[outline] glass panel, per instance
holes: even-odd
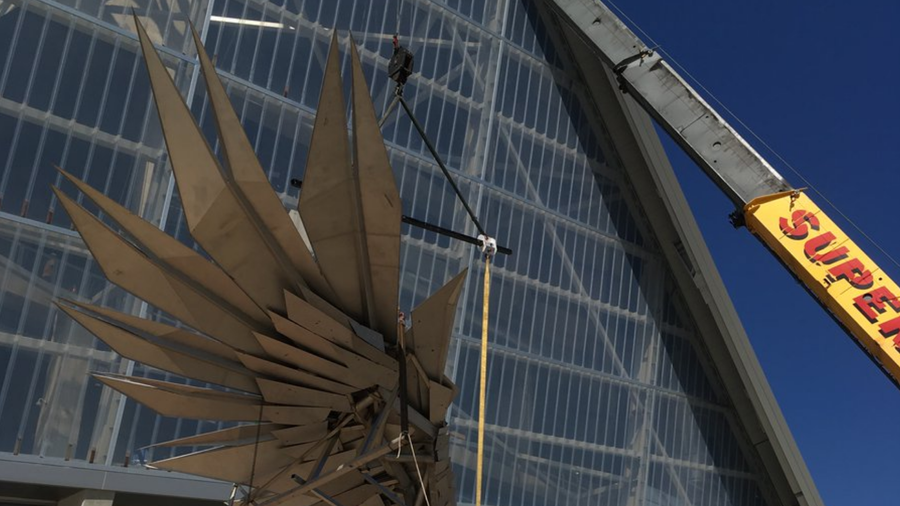
[[[49,190],[51,184],[76,197],[75,189],[60,180],[53,166],[59,165],[192,246],[176,192],[171,192],[164,146],[130,19],[130,8],[137,10],[214,150],[220,150],[203,83],[197,76],[187,21],[195,21],[264,169],[288,210],[296,207],[299,191],[288,182],[303,177],[329,40],[337,27],[344,74],[352,29],[377,112],[385,111],[395,89],[385,72],[399,18],[400,41],[415,52],[417,71],[403,93],[486,228],[516,252],[494,260],[490,326],[485,503],[544,505],[704,504],[761,505],[766,475],[746,458],[745,439],[654,241],[644,239],[649,228],[627,188],[627,173],[574,91],[581,84],[554,50],[532,0],[390,0],[380,3],[358,0],[143,2],[126,4],[104,0],[61,0],[78,15],[41,2],[16,0],[0,6],[0,304],[0,450],[136,466],[191,450],[141,449],[164,440],[225,427],[217,423],[165,419],[90,380],[89,371],[111,371],[182,382],[186,380],[124,360],[59,313],[51,301],[64,296],[176,323],[107,283]],[[462,269],[469,267],[470,277],[461,297],[447,371],[460,387],[448,424],[464,437],[451,440],[460,502],[472,501],[482,297],[480,257],[470,245],[403,225],[400,308],[408,312]],[[385,122],[383,131],[406,214],[460,232],[474,233],[474,227],[407,117],[396,110]]]

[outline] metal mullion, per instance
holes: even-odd
[[[441,108],[438,113],[437,130],[436,139],[442,139],[443,135],[445,120],[445,111],[447,103],[454,97],[445,95],[440,99]],[[446,19],[439,16],[435,22],[438,24],[438,31],[442,36],[445,29],[444,23]],[[433,67],[434,69],[434,75],[438,75],[438,59],[437,57],[439,50],[435,48],[435,55]],[[443,157],[449,161],[451,158],[450,156],[452,143],[448,143],[447,152]],[[451,55],[453,50],[452,34],[449,43],[451,44],[450,49]],[[450,122],[451,130],[451,138],[453,129],[454,122]],[[431,103],[429,103],[429,116],[431,113]],[[431,99],[434,100],[434,94],[431,94]],[[442,72],[445,76],[447,72]]]
[[[0,414],[3,414],[6,399],[10,388],[13,382],[11,379],[19,348],[20,334],[15,334],[3,380],[0,384]],[[17,228],[11,241],[10,254],[10,260],[14,257],[21,245],[21,228]],[[7,281],[11,275],[12,269],[5,269],[2,275],[2,286],[6,286]],[[2,307],[6,297],[7,291],[0,290],[0,307]],[[35,257],[34,263],[31,268],[33,272],[38,257]]]
[[[35,51],[34,59],[31,63],[30,61],[31,67],[27,81],[24,97],[21,103],[24,105],[29,103],[29,101],[34,81],[40,62],[43,51],[44,45],[47,39],[47,32],[50,22],[51,16],[49,11],[45,11],[43,16],[44,20],[41,31],[37,47]]]
[[[265,96],[259,97],[261,102],[260,107],[259,127],[254,140],[253,141],[253,148],[254,154],[259,152],[259,144],[263,136],[264,126],[267,119],[266,112],[267,114],[267,101]],[[249,102],[253,92],[249,92],[245,94],[245,103]],[[269,175],[268,170],[271,170],[271,167],[267,168],[262,168],[265,172],[266,180],[269,181]],[[277,131],[277,124],[276,129]]]
[[[382,8],[381,22],[379,27],[377,28],[381,34],[391,33],[391,30],[387,27],[387,23],[389,15],[389,11],[393,11],[388,8],[389,1],[386,1],[383,10]],[[386,110],[387,106],[393,98],[393,96],[390,92],[384,93],[384,98],[381,102],[380,106],[382,111]],[[373,18],[373,9],[370,9],[368,18],[366,22],[367,30]],[[395,26],[393,31],[399,31],[399,28]],[[371,31],[366,33],[371,35]],[[374,96],[373,98],[373,104],[374,102]]]
[[[150,432],[150,437],[149,441],[151,445],[157,441],[159,434],[162,416],[157,413],[152,413],[156,416],[153,417],[153,426]],[[162,380],[168,382],[172,379],[172,374],[166,371],[160,369],[152,368],[150,372],[152,372],[146,376],[151,376],[153,370],[158,371],[162,373]]]
[[[581,218],[580,206],[576,207],[579,204],[573,204],[573,199],[577,198],[579,202],[581,201],[580,194],[576,195],[572,190],[576,187],[576,179],[578,172],[576,169],[576,159],[571,159],[570,165],[570,159],[561,153],[562,160],[559,166],[565,169],[561,171],[561,178],[559,184],[557,196],[557,202],[562,214],[569,216],[574,214],[576,220],[589,223]],[[570,178],[571,183],[569,192],[563,192],[564,182],[566,177]],[[557,152],[556,147],[553,147],[554,155],[552,163],[556,162],[556,156]],[[573,214],[573,207],[575,210]]]
[[[645,385],[635,380],[631,380],[609,373],[594,371],[558,361],[550,360],[544,356],[495,345],[491,348],[493,355],[501,355],[522,363],[532,364],[536,370],[555,370],[564,371],[600,385],[606,385],[612,390],[617,389],[628,394],[636,390],[651,391],[662,397],[676,409],[681,405],[693,406],[725,416],[729,415],[728,408],[710,402],[704,399],[669,390],[651,385]],[[477,350],[480,343],[479,339],[465,335],[456,335],[457,339],[465,348]],[[664,429],[674,428],[673,424],[667,424]],[[678,416],[669,416],[668,419],[676,419]],[[612,414],[612,408],[605,411]],[[536,429],[530,429],[531,433]]]
[[[167,9],[164,28],[161,31],[161,45],[168,45],[167,43],[170,33],[174,26],[176,9]],[[191,22],[189,9],[186,11],[182,11],[186,17],[185,24],[185,39],[182,44],[178,49],[182,52],[186,54],[188,49],[184,46],[191,45],[191,38],[189,26]]]
[[[237,36],[235,37],[234,48],[234,53],[229,72],[234,75],[238,75],[236,70],[238,63],[241,44],[245,31],[250,29],[247,26],[239,24],[237,27]],[[244,1],[242,4],[243,7],[240,18],[247,19],[247,13],[250,3],[249,1]]]
[[[33,194],[34,186],[36,181],[40,163],[46,140],[49,132],[48,123],[47,119],[39,126],[41,130],[36,153],[31,165],[30,176],[27,184],[24,190],[23,205],[19,212],[22,217],[26,217],[28,208]],[[26,211],[24,214],[22,211]]]
[[[83,416],[85,399],[90,380],[86,378],[82,382],[76,405],[77,407],[75,412],[72,417],[72,420],[81,420]],[[72,423],[67,441],[67,444],[73,446],[73,454],[77,447],[78,436],[80,435],[80,425],[76,423]],[[87,370],[93,370],[94,357],[88,357],[86,367]],[[65,362],[68,354],[67,352],[62,358],[60,362]]]
[[[608,232],[602,231],[548,208],[539,201],[526,202],[523,198],[485,181],[482,185],[499,196],[511,202],[519,208],[529,209],[541,212],[557,221],[565,224],[571,228],[575,228],[616,247],[627,252],[632,255],[646,260],[660,258],[657,253],[646,248],[630,242]]]
[[[291,176],[291,170],[294,165],[294,161],[296,154],[296,148],[299,143],[297,139],[299,138],[304,119],[302,115],[298,114],[296,124],[293,135],[290,137],[291,141],[290,145],[291,147],[291,151],[289,157],[288,166],[286,172],[286,176],[289,180]],[[299,202],[299,195],[298,200]]]
[[[578,382],[577,390],[579,393],[583,385],[584,381],[590,381],[585,378],[569,375],[569,383],[567,393],[565,400],[567,404],[572,402],[573,382]],[[575,423],[576,426],[574,431],[575,435],[573,439],[577,440],[577,422],[574,421],[576,417],[571,416],[567,416],[565,420],[563,430],[565,434],[569,427],[570,423]],[[574,460],[571,458],[566,462],[564,458],[560,462],[560,474],[562,475],[563,466],[574,467]],[[563,487],[558,487],[557,492],[557,497],[559,497],[559,492],[563,490]],[[568,472],[571,476],[571,471]]]
[[[534,323],[537,316],[538,309],[537,304],[539,297],[537,297],[537,290],[535,290],[536,294],[535,300],[536,302],[534,311],[532,315],[532,322],[529,335],[529,350],[533,350],[535,343],[535,334]],[[521,236],[520,235],[521,241],[526,241],[530,244],[530,238],[533,236],[533,232],[537,226],[534,219],[531,219],[526,227],[527,228],[529,224],[532,232],[526,235],[526,229],[523,228]],[[534,251],[526,247],[525,248],[516,250],[522,252],[519,254],[524,254],[525,251],[529,251],[529,258]],[[531,279],[527,274],[527,263],[525,266],[526,270],[526,275],[525,273],[522,278]],[[543,249],[543,243],[539,246]]]
[[[533,66],[527,65],[527,81],[524,91],[525,91],[524,102],[526,104],[532,104],[532,95],[534,88],[534,83],[533,85],[534,78],[540,67],[540,63]],[[528,113],[527,108],[522,118],[521,124],[527,128],[534,128],[532,127],[527,127]],[[535,122],[537,116],[535,112]],[[525,67],[526,65],[521,65]],[[526,22],[527,24],[527,17]]]
[[[444,104],[452,103],[454,108],[452,120],[449,122],[450,128],[447,152],[447,158],[452,160],[453,146],[456,133],[458,129],[456,127],[460,109],[462,106],[459,101],[459,97],[447,96],[443,99]],[[465,145],[459,156],[460,160],[457,164],[458,164],[461,171],[463,168],[462,160],[465,155]],[[438,135],[441,136],[445,121],[441,121]],[[466,124],[462,130],[466,133],[468,130],[468,124]],[[449,71],[449,61],[448,63],[448,73]],[[444,115],[442,110],[442,120]],[[452,161],[451,161],[450,165],[454,165]],[[461,51],[465,52],[464,47]]]
[[[495,354],[491,356],[492,362],[489,367],[488,374],[489,379],[497,374],[497,361],[504,367],[500,367],[498,384],[501,390],[500,395],[503,395],[502,389],[503,385],[503,381],[506,375],[508,367],[507,361],[511,362],[510,357],[502,357]],[[502,477],[503,468],[502,463],[497,461],[503,459],[503,452],[497,450],[496,438],[498,440],[498,435],[502,433],[502,429],[499,431],[495,430],[491,431],[495,434],[492,438],[493,455],[488,459],[486,476],[490,476],[494,467],[499,467],[499,473]],[[499,423],[501,414],[498,408],[497,412],[496,427],[503,427],[504,425]],[[487,504],[489,495],[489,487],[485,486],[485,502]],[[483,416],[487,419],[487,413]],[[490,403],[490,397],[487,402]],[[497,466],[494,464],[502,464]]]
[[[306,70],[300,83],[299,98],[298,102],[302,104],[305,103],[305,99],[308,92],[308,81],[312,64],[316,50],[316,45],[318,34],[316,31],[317,24],[313,24],[309,32],[310,42],[310,48],[308,56],[306,59]],[[296,30],[297,34],[292,51],[291,62],[288,72],[288,82],[290,82],[291,72],[293,68],[293,62],[297,59],[295,58],[297,45],[300,35],[300,30]],[[324,2],[320,2],[319,7],[316,13],[316,20],[321,23],[319,19],[321,15]],[[341,65],[343,69],[343,59],[339,58]],[[325,63],[323,59],[323,76],[324,74]],[[340,46],[340,40],[337,45]]]
[[[405,138],[401,141],[399,138],[399,128],[395,128],[393,137],[393,141],[395,144],[405,146],[409,151],[413,137],[414,133],[414,128],[408,129]],[[410,24],[410,33],[415,33],[417,28],[416,24],[419,10],[411,3]],[[410,109],[414,111],[416,106],[420,100],[419,96],[420,88],[416,85],[414,88],[416,92],[413,102],[411,105]],[[421,72],[419,72],[417,77],[421,76]],[[416,152],[420,154],[421,149]]]
[[[34,265],[30,272],[25,294],[23,298],[23,306],[22,311],[18,316],[18,320],[15,333],[18,335],[24,335],[24,324],[28,314],[32,301],[29,297],[33,290],[35,280],[37,276],[37,272],[40,268],[40,260],[47,245],[42,241],[36,245]]]
[[[51,94],[48,111],[53,111],[56,105],[63,74],[63,66],[60,65]],[[66,61],[71,48],[71,42],[74,34],[77,29],[74,20],[70,20],[68,26],[66,39],[63,45],[63,49],[61,61]],[[66,163],[73,135],[67,131],[64,147],[59,162],[60,167],[65,168]],[[56,196],[53,193],[48,204],[48,218],[55,213]],[[54,185],[59,188],[62,180],[62,175],[57,173],[54,178]]]
[[[13,169],[12,164],[18,147],[18,142],[24,121],[21,111],[16,118],[16,124],[10,145],[11,147],[6,158],[5,168],[0,179],[0,201],[5,196],[7,184],[11,173]]]
[[[247,116],[251,99],[249,93],[245,93],[243,97],[243,101],[240,112],[237,115],[243,131],[246,137],[246,127],[244,126]],[[259,134],[262,129],[262,116],[264,105],[263,105],[260,112],[259,129],[257,132],[256,139],[259,139]],[[220,146],[221,142],[217,135],[216,146]],[[255,139],[253,145],[254,153],[256,149]],[[228,88],[234,88],[233,84]],[[250,141],[249,136],[247,136],[249,141]]]
[[[413,192],[415,189],[415,182],[409,183],[409,180],[418,178],[422,171],[415,168],[411,168],[406,156],[401,152],[393,148],[386,145],[388,154],[392,169],[395,170],[399,167],[400,172],[398,192],[402,196],[409,186],[411,184],[413,185]]]
[[[275,141],[272,159],[273,166],[269,169],[273,171],[279,151],[284,150],[283,141],[283,128],[287,117],[286,108],[282,105],[278,104],[273,106],[278,108],[278,117],[276,121],[275,134]],[[290,176],[290,168],[289,166],[284,169],[284,180],[282,186],[285,190],[279,197],[283,205],[283,196],[289,186]],[[296,118],[299,123],[302,119],[298,114]]]
[[[497,313],[497,317],[501,318],[505,321],[512,321],[513,309],[515,302],[515,296],[517,285],[516,281],[513,279],[506,280],[506,278],[500,288],[500,296],[498,297],[501,302],[500,309]],[[513,337],[510,332],[506,337],[507,344],[511,341],[512,337]],[[516,349],[522,344],[518,340],[518,336],[516,336]],[[508,300],[504,295],[509,291]]]
[[[41,370],[41,366],[45,356],[45,350],[43,346],[38,349],[34,367],[29,382],[28,392],[25,399],[24,408],[20,420],[16,441],[20,441],[24,439],[26,427],[27,427],[31,412],[30,407],[34,405],[34,394],[36,389],[38,374]],[[46,341],[42,338],[41,342],[42,344]]]
[[[588,272],[592,274],[598,272],[598,258],[599,264],[602,267],[608,245],[602,241],[592,240],[586,236],[585,239],[585,254],[588,255],[588,242],[593,247],[588,258],[590,258],[590,266]],[[589,279],[589,283],[585,291],[586,297],[591,300],[591,305],[599,303],[600,297],[593,299],[592,295],[595,281],[597,284],[597,291],[602,293],[602,279],[603,273],[600,269],[600,276],[592,275]],[[598,321],[596,326],[601,327]],[[584,284],[584,279],[580,281]]]
[[[258,27],[256,39],[253,47],[250,68],[248,74],[247,80],[254,83],[254,79],[258,60],[264,56],[259,53],[261,39],[266,28],[262,27]],[[261,19],[262,21],[266,21],[267,13],[264,6],[260,11]],[[279,21],[283,18],[283,9],[280,14]],[[270,58],[274,60],[274,51]],[[249,30],[249,26],[244,27]],[[274,66],[274,61],[273,62],[273,68]]]
[[[432,113],[432,106],[436,94],[433,90],[429,89],[425,94],[427,97],[427,102],[425,116],[423,124],[427,126]],[[427,8],[427,14],[425,23],[424,25],[426,35],[432,24],[432,10]],[[437,72],[436,68],[437,62],[436,64],[437,59],[435,57],[433,65],[433,74]],[[438,126],[438,136],[440,132],[440,117],[437,118]],[[417,88],[417,94],[422,93],[425,88]],[[410,135],[412,136],[414,130],[410,129]]]
[[[563,98],[559,93],[554,93],[555,88],[551,88],[550,96],[551,98],[551,109],[555,122],[553,130],[554,136],[550,138],[549,131],[549,126],[551,123],[549,115],[548,118],[548,132],[547,139],[553,139],[557,144],[560,134],[560,125],[564,120],[562,111],[564,111]],[[565,147],[565,142],[561,144]]]
[[[102,95],[98,110],[97,127],[99,130],[99,124],[102,123],[104,115],[106,111],[106,105],[112,80],[113,72],[113,67],[115,64],[119,49],[119,39],[115,38],[112,55],[110,59],[114,64],[106,68],[107,73]],[[91,146],[88,162],[93,159],[93,152],[96,145],[94,142],[90,142]],[[118,149],[114,147],[110,165],[114,163]],[[109,176],[107,176],[104,191],[108,190],[109,180]],[[84,179],[85,182],[90,171],[86,170]]]
[[[497,134],[498,140],[495,144],[494,155],[494,161],[495,167],[502,164],[498,160],[502,155],[503,159],[502,165],[508,169],[504,171],[501,181],[497,181],[496,172],[493,177],[494,183],[501,187],[509,187],[510,183],[514,186],[516,176],[514,170],[512,173],[508,168],[512,163],[509,149],[501,150],[499,144],[499,130]],[[506,143],[511,142],[507,138]],[[516,251],[521,251],[517,247]]]
[[[588,344],[591,344],[591,350],[593,353],[593,343],[589,334],[589,328],[586,324],[582,329],[580,320],[576,320],[575,333],[580,336],[584,341],[584,347],[580,359],[576,359],[576,363],[583,367],[587,367],[586,361],[588,353]],[[576,231],[571,231],[575,236],[575,249],[579,249],[579,242],[583,242],[580,246],[582,250],[581,254],[587,258],[586,251],[587,241],[580,241],[584,237]],[[591,302],[581,304],[577,304],[579,311],[584,311],[585,317],[589,316]],[[585,283],[577,273],[573,273],[573,278],[571,282],[574,287],[576,283],[575,277],[577,277],[579,283]],[[586,298],[590,300],[589,294]]]
[[[215,45],[210,48],[212,53],[211,60],[214,66],[218,67],[218,55],[223,45],[224,33],[224,23],[218,34]],[[222,2],[222,11],[224,15],[229,0],[208,0],[208,5],[210,6],[207,10],[207,14],[204,18],[204,28],[208,27],[208,23],[210,18],[213,7],[216,1]],[[208,42],[207,37],[208,33],[203,33],[203,39],[204,47]]]
[[[552,401],[554,405],[553,414],[555,415],[559,413],[560,405],[563,399],[562,394],[562,388],[563,376],[569,372],[564,369],[559,369],[558,374],[559,378],[556,387],[556,391],[553,395]],[[565,427],[565,422],[562,423],[562,427],[558,427],[558,420],[557,416],[552,416],[553,424],[550,433],[565,440],[565,435],[563,431]],[[571,376],[568,380],[571,381]],[[546,318],[545,320],[545,326],[546,324]]]
[[[557,353],[557,344],[560,344],[558,361],[564,362],[565,353],[563,349],[564,341],[565,329],[565,322],[560,323],[560,306],[566,307],[569,300],[554,293],[553,296],[556,301],[555,307],[552,311],[553,324],[551,327],[551,332],[549,346],[551,357]],[[552,286],[551,280],[548,280],[547,284]]]
[[[276,57],[278,53],[279,43],[281,42],[283,34],[291,31],[295,33],[300,30],[298,26],[293,30],[286,30],[283,28],[278,30],[275,39],[273,47],[274,47],[271,57],[271,64],[265,80],[265,88],[271,89],[274,72],[277,66]],[[286,27],[286,16],[285,9],[278,9],[279,18],[278,16],[279,23]],[[265,17],[265,10],[262,15]]]
[[[532,73],[532,77],[537,77],[537,89],[535,92],[535,98],[532,100],[535,104],[535,122],[532,128],[533,132],[532,139],[532,149],[534,150],[537,144],[541,144],[540,148],[541,150],[540,162],[536,171],[536,181],[540,182],[545,172],[553,172],[543,163],[548,149],[545,142],[538,141],[537,138],[546,139],[546,135],[540,131],[539,118],[539,113],[536,111],[541,107],[540,100],[543,90],[544,80],[542,74],[545,69],[541,68]],[[552,176],[547,178],[551,185],[548,189],[548,196],[552,190],[552,183],[553,179]]]
[[[72,19],[70,19],[67,26],[66,38],[63,44],[63,48],[58,69],[52,90],[48,107],[48,112],[53,111],[55,108],[58,97],[58,93],[62,82],[62,77],[64,73],[64,67],[62,63],[66,61],[71,49],[71,43],[74,34],[77,29],[77,23]]]
[[[13,32],[12,43],[9,48],[8,57],[3,69],[0,69],[0,93],[4,90],[11,68],[15,53],[19,46],[18,42],[21,40],[20,35],[21,28],[24,23],[24,19],[28,11],[29,4],[29,0],[23,0],[19,9],[18,16]]]
[[[532,489],[530,505],[535,506],[539,492],[539,483],[537,480],[533,480],[533,489]],[[546,416],[546,402],[540,402],[542,403],[535,402],[535,410],[540,409],[544,417],[541,421],[540,429],[545,430],[545,425],[544,420]],[[543,444],[550,444],[543,441],[534,441],[534,439],[527,439],[527,436],[523,435],[521,438],[529,441],[529,453],[536,453],[533,451],[533,447],[536,443],[539,449]],[[545,399],[548,397],[549,385],[544,391],[545,395]],[[534,434],[539,434],[532,429],[529,433]],[[534,467],[539,468],[539,464]],[[549,371],[548,373],[548,379],[549,377]]]
[[[86,71],[83,75],[79,84],[75,106],[72,115],[72,119],[77,118],[83,103],[83,94],[87,80],[88,72]],[[90,32],[90,42],[85,62],[86,67],[88,69],[93,58],[98,36],[97,29],[93,28]],[[94,143],[88,140],[89,147],[89,152],[85,164],[85,170],[82,179],[85,180],[90,172],[90,161],[92,158]]]

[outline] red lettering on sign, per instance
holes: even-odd
[[[894,336],[892,342],[896,350],[900,350],[900,334],[897,333],[900,332],[900,317],[897,317],[881,325],[880,326],[880,331],[883,336],[888,337]]]
[[[803,210],[797,210],[792,213],[790,225],[786,218],[779,218],[779,224],[781,229],[784,234],[793,239],[800,240],[805,239],[808,235],[810,226],[814,230],[819,230],[820,223],[818,219],[813,213]]]
[[[836,239],[833,233],[826,232],[822,234],[810,239],[805,243],[804,250],[807,258],[814,262],[821,262],[827,265],[847,257],[848,248],[843,246],[835,248],[831,251],[827,253],[820,252],[827,247]]]
[[[898,303],[897,297],[884,287],[879,287],[868,293],[855,298],[854,305],[871,323],[875,323],[879,315],[885,313],[885,302],[896,312],[900,312],[900,303]]]
[[[898,317],[881,324],[879,327],[881,334],[885,337],[890,337],[896,335],[900,332],[900,317]],[[897,341],[895,338],[895,342]]]
[[[854,287],[858,289],[867,289],[871,287],[873,283],[873,276],[857,258],[852,258],[842,263],[829,269],[829,273],[839,280],[844,278]]]

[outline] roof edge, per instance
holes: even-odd
[[[784,418],[695,220],[650,118],[633,99],[620,92],[612,74],[593,54],[578,33],[558,19],[550,0],[540,0],[541,15],[551,36],[569,47],[576,69],[566,69],[585,85],[585,93],[596,109],[588,112],[609,136],[608,140],[628,168],[629,183],[660,245],[667,263],[684,297],[701,337],[762,465],[769,476],[779,503],[786,505],[822,506],[823,502]],[[684,253],[693,266],[685,264]]]

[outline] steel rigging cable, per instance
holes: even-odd
[[[496,240],[488,235],[472,209],[466,200],[424,129],[403,97],[403,87],[413,71],[414,59],[412,52],[400,45],[398,33],[393,38],[393,54],[389,63],[388,76],[397,83],[393,100],[384,113],[378,125],[382,126],[397,104],[401,105],[452,189],[479,233],[477,239],[405,216],[403,222],[460,240],[478,245],[484,257],[482,324],[480,359],[480,369],[478,427],[476,471],[476,493],[475,506],[482,506],[484,443],[488,354],[488,333],[490,290],[490,266],[493,257],[498,251],[505,254],[513,254],[509,248],[498,247]],[[420,476],[420,483],[427,502],[427,494],[424,490],[425,485]],[[399,33],[400,11],[398,5],[398,31]],[[405,384],[405,378],[401,378],[401,382]]]

